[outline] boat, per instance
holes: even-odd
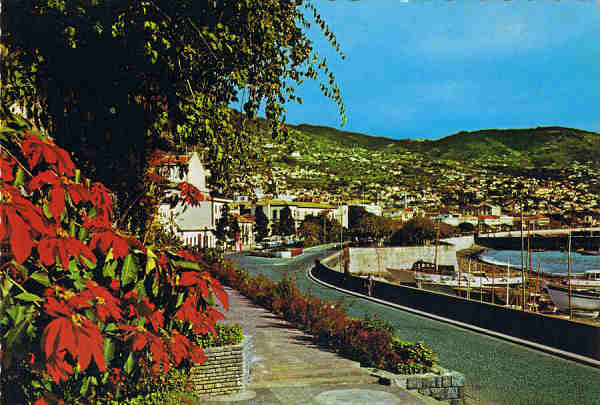
[[[591,270],[585,271],[583,277],[571,277],[571,286],[578,288],[582,287],[595,288],[600,288],[600,269]],[[569,279],[567,278],[562,280],[562,284],[568,285]]]
[[[550,283],[543,279],[542,284],[542,290],[546,291],[550,297],[554,305],[559,311],[568,312],[574,310],[578,312],[583,311],[591,312],[590,317],[595,312],[596,317],[600,312],[600,291],[593,289],[571,289],[570,300],[569,297],[569,288],[564,286]]]
[[[508,285],[520,285],[522,282],[522,277],[508,277],[504,276],[500,277],[490,277],[484,272],[479,271],[470,273],[466,272],[462,272],[461,274],[455,273],[451,275],[431,274],[431,273],[415,271],[414,273],[416,282],[432,283],[456,287],[468,287],[472,288],[489,287],[504,287]]]
[[[600,256],[600,250],[583,250],[579,252],[579,253],[583,255],[594,256]]]

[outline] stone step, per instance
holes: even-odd
[[[378,376],[371,376],[368,371],[359,367],[338,366],[332,365],[328,367],[323,366],[319,367],[312,366],[308,364],[299,365],[277,366],[273,365],[267,368],[268,372],[258,368],[251,372],[251,379],[255,381],[272,381],[291,380],[319,378],[334,379],[342,380],[346,379],[355,381],[360,380],[368,381],[377,380]]]
[[[296,376],[288,375],[273,379],[268,379],[256,378],[254,382],[252,378],[248,386],[249,389],[255,389],[276,387],[297,386],[305,386],[325,384],[329,384],[333,385],[340,384],[372,384],[377,383],[378,378],[365,374],[356,374],[354,375],[312,376]]]

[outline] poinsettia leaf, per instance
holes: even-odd
[[[135,364],[135,360],[132,352],[130,352],[128,357],[125,363],[124,367],[125,371],[129,374],[133,371]]]
[[[229,311],[229,302],[227,294],[223,287],[218,280],[211,278],[210,284],[211,288],[212,291],[224,307],[225,311]]]
[[[76,231],[76,224],[75,220],[72,219],[69,224],[69,233],[71,237],[75,237]]]
[[[156,256],[152,251],[152,250],[149,246],[147,249],[146,274],[150,273],[156,266],[156,262],[155,260]]]
[[[33,279],[44,286],[47,287],[50,285],[50,281],[47,273],[40,271],[39,271],[32,274],[31,277]]]
[[[43,204],[43,212],[46,217],[46,218],[51,219],[52,217],[52,215],[49,208],[47,203],[45,201]]]
[[[18,306],[13,306],[9,307],[6,311],[7,313],[11,318],[15,324],[17,324],[24,319],[25,311],[25,307],[21,305],[16,305]]]
[[[23,335],[23,332],[26,326],[30,323],[30,319],[23,319],[14,327],[9,330],[5,336],[6,342],[6,347],[3,347],[3,350],[7,350],[11,349],[14,345],[20,341]]]
[[[198,264],[193,262],[187,261],[174,261],[172,262],[174,266],[179,267],[190,269],[198,270],[200,271],[202,270]]]
[[[132,254],[128,254],[124,259],[122,268],[121,273],[121,285],[124,286],[132,282],[137,282],[137,269],[134,262]]]
[[[105,277],[109,277],[113,279],[115,278],[115,270],[118,264],[118,262],[114,260],[106,260],[104,265],[103,268],[102,275]]]
[[[158,277],[154,277],[153,280],[152,290],[152,294],[156,297],[158,294]]]
[[[87,281],[81,278],[78,279],[73,282],[73,283],[75,287],[78,291],[83,291],[86,287]]]
[[[118,330],[118,328],[116,324],[114,323],[108,323],[104,329],[105,332],[110,332]]]
[[[71,272],[75,272],[79,270],[78,265],[78,261],[76,258],[72,258],[69,263],[68,268],[69,271]]]
[[[105,339],[104,340],[104,348],[103,353],[105,360],[106,363],[110,363],[114,357],[115,349],[115,345],[113,339],[107,338]]]
[[[80,394],[85,396],[88,390],[90,382],[90,377],[85,377],[83,380],[80,391]]]
[[[87,238],[88,234],[88,230],[84,227],[83,226],[79,228],[78,236],[77,237],[80,241],[84,241]]]
[[[80,258],[83,263],[87,268],[91,269],[95,269],[97,264],[87,259],[85,256],[81,255]]]
[[[184,299],[184,295],[183,293],[179,293],[177,298],[177,302],[175,307],[178,308],[182,303]]]
[[[139,280],[136,284],[136,291],[138,295],[139,299],[141,299],[148,296],[147,295],[145,288],[144,281],[143,279],[141,280]]]
[[[17,170],[13,184],[16,187],[24,186],[25,184],[25,173],[22,167],[18,167]]]
[[[23,292],[19,294],[14,298],[27,302],[38,302],[43,301],[43,299],[37,295],[27,292]]]
[[[14,212],[14,216],[11,212],[8,216],[11,231],[10,234],[10,244],[11,250],[18,264],[22,264],[29,256],[34,245],[28,230],[29,228],[21,217]]]

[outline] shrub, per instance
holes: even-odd
[[[397,372],[400,374],[411,374],[427,372],[433,367],[438,360],[437,356],[428,348],[421,343],[414,343],[405,341],[397,337],[395,337],[392,342],[394,351],[399,355],[401,360],[397,366]]]
[[[121,402],[128,398],[147,394],[163,386],[163,380],[174,367],[186,369],[205,360],[202,348],[191,339],[198,334],[216,333],[214,324],[224,316],[210,304],[217,299],[228,309],[227,296],[221,285],[209,272],[212,268],[191,252],[145,244],[116,228],[111,191],[101,184],[82,177],[67,152],[56,146],[51,138],[32,130],[28,122],[9,116],[8,127],[0,130],[0,243],[4,250],[0,259],[0,323],[3,401],[43,405],[64,403],[79,404],[113,400]],[[204,197],[189,184],[183,184],[171,200],[194,204]]]
[[[216,331],[216,336],[210,333],[196,336],[196,343],[203,348],[214,347],[219,347],[229,345],[237,345],[242,343],[243,339],[243,332],[241,326],[237,325],[238,324],[231,326],[218,323],[215,327]]]

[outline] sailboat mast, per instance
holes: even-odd
[[[524,219],[524,215],[523,208],[524,210],[523,201],[521,197],[521,222],[520,226],[521,244],[521,274],[522,278],[521,299],[521,310],[525,310],[525,270],[524,249],[524,240],[523,235]]]
[[[569,319],[571,319],[572,315],[572,308],[571,297],[572,293],[571,282],[571,232],[569,228],[568,239],[568,284],[569,292],[568,296],[569,312]]]
[[[440,210],[438,206],[438,225],[436,235],[435,255],[434,259],[435,271],[436,275],[438,272],[438,248],[440,235],[441,221],[441,208]]]

